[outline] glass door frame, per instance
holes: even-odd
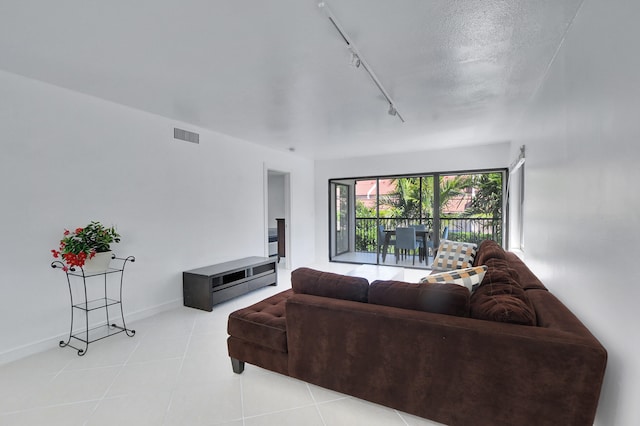
[[[335,243],[334,252],[336,256],[350,252],[351,221],[349,220],[351,215],[350,189],[349,185],[342,183],[334,183],[335,217],[334,239]],[[344,200],[344,208],[345,210],[343,215],[339,213],[343,210],[338,208],[343,205],[342,200]],[[344,235],[340,236],[339,233],[343,231]],[[343,187],[343,191],[338,190]],[[346,247],[343,245],[346,241]],[[342,192],[345,194],[340,194]]]

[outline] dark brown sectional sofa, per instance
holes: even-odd
[[[292,288],[230,315],[228,323],[228,350],[235,373],[241,373],[246,362],[317,385],[449,425],[536,425],[593,425],[607,359],[606,350],[589,331],[538,279],[516,255],[504,251],[494,242],[481,243],[473,265],[488,265],[488,270],[480,286],[471,294],[467,288],[454,284],[412,284],[394,281],[369,283],[364,279],[301,268],[292,272]]]

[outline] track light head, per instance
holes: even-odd
[[[351,54],[351,60],[350,62],[353,67],[358,68],[359,68],[361,64],[361,60],[357,54],[353,52]]]
[[[389,106],[388,114],[392,116],[396,116],[397,115],[397,111],[393,104],[390,103]]]

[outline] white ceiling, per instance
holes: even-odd
[[[503,142],[539,86],[582,0],[330,0],[325,2],[396,104],[406,123],[387,114],[388,103],[363,69],[350,66],[350,52],[316,0],[4,0],[0,2],[0,69],[43,81],[282,150],[293,147],[299,154],[319,159]]]

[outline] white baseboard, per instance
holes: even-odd
[[[163,312],[181,307],[183,304],[183,298],[181,297],[172,301],[151,307],[140,310],[132,313],[128,313],[125,317],[127,323],[131,323]]]
[[[48,350],[54,347],[58,347],[60,341],[66,341],[68,337],[68,330],[67,332],[37,341],[11,349],[0,354],[0,366],[34,354]],[[182,297],[172,301],[144,309],[131,313],[125,315],[125,319],[128,329],[130,324],[136,321],[156,315],[160,313],[180,307],[183,303]]]

